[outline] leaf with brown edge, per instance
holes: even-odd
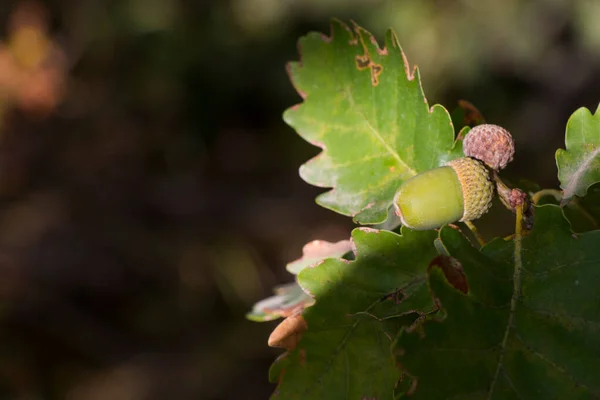
[[[451,160],[462,156],[461,144],[455,142],[454,129],[448,112],[441,105],[429,106],[421,88],[419,70],[409,66],[395,34],[388,30],[381,48],[370,33],[356,24],[351,28],[337,20],[333,20],[331,36],[325,37],[319,33],[311,32],[298,41],[302,61],[289,63],[288,70],[290,77],[303,102],[285,111],[284,119],[302,138],[324,150],[300,168],[300,176],[307,182],[315,186],[332,189],[316,198],[319,204],[344,215],[353,216],[355,221],[362,224],[376,224],[385,221],[396,191],[401,183],[419,173],[442,165]]]

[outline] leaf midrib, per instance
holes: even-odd
[[[563,195],[563,199],[568,199],[572,197],[575,193],[576,188],[590,165],[594,159],[600,155],[600,145],[591,153],[589,157],[584,157],[584,160],[575,171],[572,175],[568,185],[564,190]]]
[[[404,169],[412,176],[416,175],[417,173],[414,169],[409,166],[400,156],[398,152],[385,140],[377,129],[372,125],[370,121],[362,111],[357,107],[353,96],[352,91],[350,86],[346,86],[344,91],[347,97],[351,107],[354,110],[362,117],[365,122],[368,129],[371,134],[397,162],[398,166]]]
[[[507,345],[511,331],[514,327],[515,313],[521,290],[522,251],[522,241],[521,228],[522,210],[517,212],[516,221],[516,226],[514,242],[514,262],[513,285],[513,291],[510,303],[509,315],[502,342],[496,370],[488,393],[487,400],[491,400],[493,395],[495,386],[503,366],[503,360],[506,353]]]

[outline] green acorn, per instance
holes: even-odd
[[[445,224],[460,221],[470,221],[479,218],[490,209],[494,190],[489,171],[482,162],[469,157],[465,157],[448,162],[445,166],[421,173],[404,182],[397,191],[394,200],[395,213],[400,217],[403,225],[416,230],[425,230],[438,228]]]

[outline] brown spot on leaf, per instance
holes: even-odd
[[[355,58],[357,69],[362,70],[369,68],[371,64],[371,60],[369,56],[367,55],[357,55]]]
[[[371,72],[372,82],[373,86],[377,86],[379,82],[379,76],[383,70],[383,66],[382,66],[378,64],[371,64]]]
[[[399,304],[407,297],[404,291],[402,289],[395,292],[391,295],[391,298],[395,304]]]
[[[362,45],[363,51],[363,55],[357,55],[355,58],[357,69],[364,70],[370,67],[372,85],[377,86],[379,82],[379,76],[383,70],[383,66],[373,61],[367,45],[364,40],[363,34],[368,36],[372,44],[375,45],[377,53],[381,55],[382,53],[375,39],[372,35],[356,24],[353,23],[356,36]]]
[[[434,267],[439,267],[443,272],[448,282],[456,289],[466,294],[469,292],[468,284],[461,264],[456,258],[448,256],[440,255],[433,260],[429,265],[428,270]]]

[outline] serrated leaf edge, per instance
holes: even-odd
[[[325,156],[327,148],[324,143],[314,140],[309,140],[302,138],[316,147],[319,147],[322,151],[299,167],[299,174],[302,179],[313,186],[325,188],[330,188],[330,190],[317,196],[316,201],[322,207],[344,215],[352,217],[354,222],[367,225],[379,224],[385,221],[390,211],[390,207],[382,219],[377,221],[363,222],[357,217],[377,203],[371,202],[361,209],[352,213],[346,213],[322,200],[326,197],[332,197],[336,190],[335,186],[309,181],[303,171],[306,166]],[[379,55],[387,56],[389,51],[386,45],[382,49],[374,36],[370,32],[358,25],[355,21],[350,20],[354,30],[337,18],[331,18],[329,36],[319,32],[321,39],[326,43],[331,43],[334,39],[334,25],[337,24],[348,32],[352,38],[348,41],[350,45],[359,45],[359,38],[364,49],[367,45],[363,41],[360,31],[365,34],[376,48]],[[447,109],[439,103],[430,106],[423,89],[418,66],[415,65],[411,68],[405,53],[400,44],[396,34],[391,28],[385,34],[390,36],[393,44],[397,47],[400,52],[403,62],[405,75],[408,81],[412,81],[417,78],[420,92],[430,115],[439,107],[447,116],[452,132],[454,132],[454,127],[451,116]],[[303,100],[308,96],[296,85],[291,66],[295,64],[301,69],[303,65],[301,45],[299,40],[297,45],[299,60],[286,63],[286,71],[292,85]],[[412,176],[416,175],[416,171],[406,165],[397,152],[384,143],[384,147],[395,159],[400,161],[412,174]],[[292,126],[287,118],[287,110],[295,110],[302,106],[302,101],[288,108],[283,114],[283,121]],[[453,150],[460,141],[456,136],[452,148]],[[369,128],[377,133],[381,142],[380,134],[369,124]]]

